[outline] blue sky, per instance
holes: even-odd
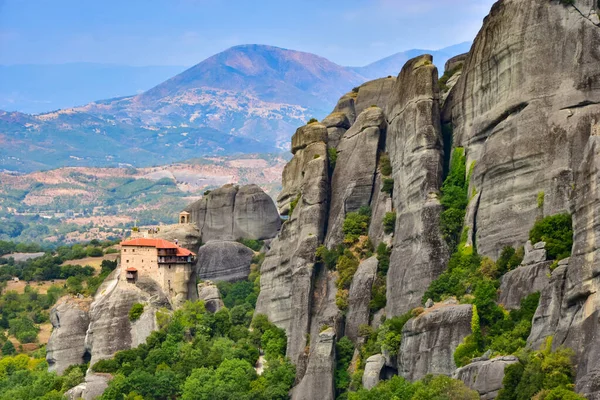
[[[0,64],[94,62],[133,65],[193,65],[218,52],[235,45],[251,43],[267,44],[315,53],[342,65],[361,66],[400,51],[417,48],[434,50],[473,39],[495,0],[221,0],[0,0]]]

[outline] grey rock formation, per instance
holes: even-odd
[[[496,398],[500,390],[503,386],[504,370],[506,366],[520,362],[517,357],[513,356],[496,357],[490,360],[473,362],[463,367],[456,370],[453,375],[453,378],[461,380],[470,388],[478,392],[482,400],[492,400]]]
[[[161,238],[173,242],[177,241],[178,245],[196,253],[201,244],[201,233],[198,227],[194,224],[174,224],[170,225],[160,226],[158,232],[152,237]]]
[[[429,374],[439,374],[451,376],[456,368],[453,357],[453,353],[462,340],[471,333],[472,305],[445,305],[439,304],[434,307],[427,309],[419,316],[411,319],[405,324],[402,334],[402,341],[398,355],[398,371],[400,375],[409,380],[418,380]]]
[[[527,265],[522,265],[515,269],[505,274],[501,279],[501,284],[499,290],[498,303],[503,305],[506,309],[510,310],[519,308],[521,300],[531,294],[538,292],[542,292],[550,283],[550,266],[553,261],[543,261],[535,264]]]
[[[136,329],[132,325],[128,317],[129,311],[134,303],[145,303],[145,313],[151,314],[153,318],[147,317],[150,321],[154,321],[153,315],[156,309],[151,303],[151,295],[132,284],[118,280],[121,267],[117,267],[100,287],[90,308],[90,323],[86,334],[85,343],[86,351],[91,355],[90,366],[102,359],[110,358],[118,351],[128,349],[144,341],[157,326],[147,321]]]
[[[224,306],[219,290],[216,285],[209,281],[206,281],[198,284],[198,294],[199,300],[204,301],[206,310],[212,313],[216,312],[223,308]]]
[[[341,112],[333,112],[328,116],[321,122],[327,129],[327,141],[328,147],[336,149],[344,133],[349,129],[351,125],[348,117],[345,113]]]
[[[388,121],[387,146],[393,170],[394,186],[394,207],[397,211],[396,229],[393,240],[394,245],[387,280],[387,302],[386,311],[388,316],[400,315],[419,305],[423,294],[431,282],[439,276],[445,268],[448,260],[448,249],[439,231],[439,217],[442,210],[438,197],[441,184],[443,152],[441,134],[439,107],[439,91],[437,81],[437,69],[432,63],[432,56],[425,55],[411,60],[404,66],[394,85],[386,111]]]
[[[256,185],[248,185],[240,188],[234,185],[228,184],[211,192],[196,202],[186,207],[185,211],[190,212],[190,222],[198,226],[201,233],[202,242],[206,243],[213,240],[264,239],[274,238],[282,222],[271,198]]]
[[[292,137],[292,144],[291,150],[292,154],[296,154],[297,151],[304,149],[310,144],[317,142],[327,142],[327,128],[323,125],[317,122],[318,123],[310,123],[306,125],[299,128]]]
[[[533,318],[531,331],[527,341],[530,348],[538,350],[544,343],[546,338],[553,335],[561,317],[561,306],[564,294],[564,288],[567,266],[563,264],[552,271],[550,281],[547,287],[541,292],[540,301]]]
[[[82,383],[70,389],[64,393],[64,397],[65,397],[69,400],[73,400],[82,398],[84,392],[86,387],[85,383]]]
[[[53,327],[52,333],[48,342],[46,357],[50,371],[53,371],[60,375],[71,365],[86,363],[85,335],[90,321],[89,316],[89,310],[91,299],[81,299],[70,296],[65,296],[60,299],[52,309],[50,313],[50,321]]]
[[[336,336],[335,332],[331,327],[320,333],[315,347],[311,349],[307,369],[301,382],[293,389],[292,400],[331,400],[335,399],[335,393],[333,375],[335,367],[335,340]]]
[[[324,238],[324,228],[326,224],[329,184],[327,146],[324,141],[315,141],[296,151],[293,158],[286,166],[283,173],[283,188],[278,200],[278,205],[282,213],[287,213],[292,200],[297,201],[294,211],[283,225],[279,234],[273,241],[261,268],[261,291],[257,302],[256,313],[266,314],[272,322],[286,330],[288,338],[287,354],[297,366],[303,357],[307,334],[311,328],[311,314],[313,299],[312,289],[314,280],[315,251]],[[298,376],[301,377],[303,368],[299,368]],[[303,130],[299,130],[296,134],[302,134]]]
[[[524,256],[523,260],[521,264],[524,265],[529,265],[539,263],[545,261],[547,258],[545,247],[545,242],[540,242],[533,246],[529,240],[524,247]]]
[[[361,262],[353,278],[350,288],[348,298],[348,311],[346,317],[345,335],[354,342],[356,343],[359,336],[359,327],[362,325],[368,325],[370,310],[369,305],[371,298],[371,289],[377,273],[378,261],[375,255]]]
[[[597,8],[593,0],[577,1],[576,6],[563,6],[560,2],[509,0],[495,3],[476,38],[463,67],[462,75],[445,104],[445,117],[450,112],[454,130],[454,145],[465,147],[469,165],[476,160],[471,180],[471,189],[476,188],[481,195],[476,216],[478,252],[496,259],[505,245],[516,246],[526,241],[530,230],[538,216],[555,214],[569,209],[574,172],[582,160],[583,150],[593,126],[600,118],[600,87],[597,83],[600,56],[596,50],[600,41],[600,30],[588,16]],[[536,198],[544,191],[544,205],[539,209]]]
[[[385,365],[385,358],[381,354],[377,354],[369,357],[366,361],[362,380],[362,384],[365,389],[369,390],[376,386],[379,382],[381,373]]]
[[[273,201],[258,185],[247,185],[239,188],[235,198],[233,236],[237,239],[269,239],[275,237],[281,225],[281,219]]]
[[[382,180],[386,178],[378,171],[376,175],[373,191],[373,196],[371,200],[371,207],[372,211],[371,220],[372,222],[369,227],[368,235],[376,249],[380,242],[384,242],[389,246],[392,241],[392,237],[393,231],[390,235],[385,233],[382,221],[386,213],[393,211],[393,205],[391,197],[387,192],[381,192]]]
[[[250,273],[251,262],[254,252],[247,247],[237,242],[227,241],[211,241],[204,245],[198,250],[196,267],[195,265],[197,277],[202,280],[223,281],[233,281],[246,279]]]
[[[109,383],[112,378],[110,374],[93,373],[88,371],[87,375],[86,375],[84,384],[85,386],[81,397],[85,400],[94,400],[99,398],[107,388]]]
[[[467,58],[469,53],[464,53],[455,56],[447,60],[444,67],[444,71],[450,71],[459,66],[464,64]]]
[[[396,79],[395,77],[387,77],[366,82],[359,87],[357,96],[355,102],[355,112],[358,117],[363,111],[372,106],[376,106],[382,109],[386,107],[388,100]]]
[[[381,138],[385,131],[385,120],[382,110],[377,107],[370,107],[360,114],[354,124],[343,136],[338,146],[338,153],[336,165],[332,178],[331,187],[331,202],[329,212],[328,232],[325,243],[330,249],[343,242],[342,226],[347,213],[356,211],[363,206],[369,206],[373,193],[373,189],[377,164],[377,155]]]
[[[355,101],[359,91],[353,91],[346,94],[340,98],[333,111],[335,113],[339,112],[345,114],[349,121],[350,125],[354,123],[357,115],[355,109]]]

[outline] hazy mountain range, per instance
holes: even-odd
[[[237,46],[215,55],[168,79],[164,78],[181,71],[183,67],[128,67],[81,64],[0,67],[0,108],[29,111],[46,110],[42,113],[33,115],[15,111],[0,111],[0,169],[23,172],[69,165],[80,166],[104,166],[127,164],[138,166],[157,165],[205,155],[257,152],[275,152],[286,148],[295,129],[312,117],[322,118],[331,110],[339,97],[361,83],[381,76],[396,75],[407,60],[419,54],[430,52],[441,71],[447,58],[468,51],[470,44],[465,43],[437,51],[415,50],[398,53],[364,67],[343,67],[313,54],[262,45]],[[106,98],[113,95],[126,95],[88,103],[89,96]],[[63,107],[64,104],[84,104],[76,107]],[[55,104],[60,104],[62,109],[56,111]]]

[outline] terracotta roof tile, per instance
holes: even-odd
[[[121,242],[121,246],[134,246],[149,247],[153,247],[161,249],[175,249],[179,247],[175,244],[166,240],[162,239],[141,238],[137,238]]]

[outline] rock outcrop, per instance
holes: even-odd
[[[505,309],[512,310],[520,307],[520,302],[527,296],[536,292],[542,292],[550,283],[550,267],[553,261],[545,261],[534,264],[526,265],[522,265],[504,275],[501,280],[501,284],[499,290],[498,303],[503,305]]]
[[[315,347],[311,349],[307,369],[301,382],[293,389],[292,400],[335,400],[335,390],[333,376],[335,368],[335,348],[336,336],[335,332],[332,328],[328,328],[319,334]]]
[[[369,305],[371,298],[371,289],[377,273],[378,261],[375,255],[361,262],[353,278],[350,288],[348,298],[348,311],[346,317],[345,335],[355,343],[359,336],[359,327],[362,325],[368,325],[370,312]]]
[[[518,358],[514,356],[499,357],[489,360],[476,361],[456,370],[452,377],[462,381],[470,388],[478,392],[482,400],[493,400],[498,396],[498,392],[502,389],[503,385],[504,371],[505,367],[519,362]]]
[[[381,373],[386,363],[386,359],[381,354],[377,354],[369,357],[366,361],[362,380],[362,384],[365,389],[369,390],[378,385],[380,379]]]
[[[455,146],[464,146],[469,165],[475,161],[469,193],[475,188],[481,195],[476,215],[476,240],[479,253],[496,259],[504,246],[516,246],[526,241],[529,232],[539,214],[550,215],[569,210],[574,173],[582,159],[584,148],[593,126],[600,120],[600,89],[598,73],[600,30],[592,19],[597,5],[593,0],[578,0],[575,6],[565,6],[558,1],[534,0],[506,0],[495,4],[476,38],[464,65],[461,76],[445,106],[445,115],[452,120]],[[538,206],[538,195],[545,200]]]
[[[209,281],[206,281],[198,284],[198,294],[199,300],[204,301],[206,310],[212,313],[216,312],[223,308],[224,306],[218,287]]]
[[[331,197],[329,211],[328,231],[325,244],[330,248],[342,243],[344,237],[342,226],[347,213],[358,211],[363,206],[369,206],[373,195],[375,176],[380,145],[380,139],[385,137],[385,118],[382,110],[378,107],[370,107],[363,111],[352,126],[343,136],[337,148],[337,162],[332,176],[331,187]]]
[[[348,117],[345,113],[341,112],[333,112],[328,116],[321,122],[327,129],[327,144],[329,148],[337,148],[340,141],[345,132],[349,129],[351,125]]]
[[[196,202],[186,207],[185,211],[190,212],[190,222],[198,226],[201,233],[202,242],[206,243],[212,240],[267,239],[274,238],[281,224],[280,218],[272,199],[256,185],[250,185],[239,187],[229,184],[211,192]]]
[[[405,325],[402,332],[402,340],[398,356],[398,371],[400,375],[409,380],[418,380],[429,374],[439,374],[451,376],[456,369],[453,354],[455,350],[465,337],[471,334],[471,322],[473,314],[471,305],[453,305],[439,304],[431,308],[427,309],[420,315],[409,320]]]
[[[48,363],[50,371],[53,371],[60,375],[71,365],[80,364],[87,362],[86,358],[90,355],[86,353],[85,342],[86,332],[90,323],[89,310],[91,299],[80,299],[76,297],[66,296],[59,300],[50,312],[50,321],[53,327],[52,333],[47,346],[46,359]]]
[[[303,364],[306,335],[310,331],[314,275],[315,252],[318,246],[323,242],[327,217],[329,183],[327,146],[322,136],[311,135],[306,138],[297,138],[295,142],[304,144],[294,152],[294,156],[284,169],[282,180],[283,188],[278,200],[278,206],[283,214],[290,214],[288,219],[283,225],[279,234],[272,242],[261,268],[261,289],[256,308],[256,313],[266,314],[272,322],[286,330],[288,338],[287,355],[296,365]],[[299,129],[295,134],[302,136],[306,129]],[[293,201],[295,205],[292,213],[288,212]],[[298,367],[298,375],[302,376],[303,369]]]
[[[584,392],[591,399],[600,399],[599,386],[593,384],[594,380],[600,373],[600,368],[597,361],[600,356],[600,342],[596,334],[600,329],[600,260],[598,256],[600,247],[600,237],[598,230],[600,203],[600,136],[595,135],[590,137],[584,153],[584,159],[576,175],[576,189],[574,193],[573,231],[574,235],[573,251],[567,266],[561,265],[554,271],[549,289],[543,292],[540,306],[535,314],[533,326],[529,341],[532,346],[542,342],[545,335],[552,335],[552,323],[557,320],[557,324],[554,330],[553,347],[565,346],[574,350],[576,354],[577,383],[576,390]]]
[[[441,185],[443,154],[439,107],[439,91],[437,81],[437,69],[432,63],[432,56],[425,55],[409,61],[403,68],[392,90],[386,112],[388,122],[387,147],[392,165],[394,182],[393,193],[394,207],[397,211],[396,228],[393,240],[393,248],[387,282],[387,302],[386,311],[389,316],[400,315],[419,305],[423,294],[431,282],[444,271],[448,258],[448,249],[439,231],[439,220],[442,209],[439,200],[439,190]]]
[[[216,240],[207,243],[198,250],[196,267],[195,268],[197,277],[202,280],[221,281],[233,281],[246,279],[250,273],[251,260],[254,254],[252,250],[240,243],[229,241],[217,241]]]

